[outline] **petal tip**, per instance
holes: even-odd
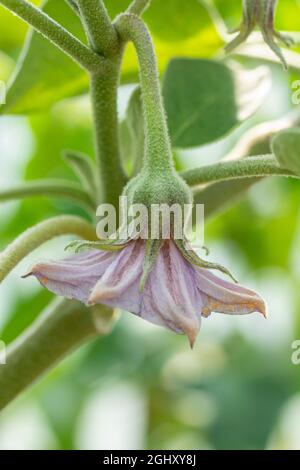
[[[182,326],[182,329],[184,333],[187,337],[190,345],[191,350],[193,350],[199,332],[200,326],[200,325],[197,321],[197,324],[193,323],[193,324],[189,322]]]
[[[25,279],[35,274],[31,271],[21,276],[21,279]]]
[[[267,306],[265,302],[263,301],[262,300],[261,307],[259,310],[260,314],[261,313],[265,319],[269,319],[269,316]]]

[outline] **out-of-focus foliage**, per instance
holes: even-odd
[[[7,105],[1,108],[1,113],[26,113],[46,109],[57,101],[65,97],[77,95],[87,90],[88,82],[86,73],[78,66],[37,33],[29,35],[14,76],[10,85],[7,97]],[[170,58],[181,54],[195,56],[201,54],[208,55],[215,52],[223,43],[210,17],[206,8],[195,0],[189,5],[187,1],[184,6],[177,0],[154,0],[154,9],[145,15],[148,19],[150,27],[154,25],[153,32],[157,50],[160,59],[160,67],[162,71]],[[46,0],[43,10],[68,29],[81,40],[85,41],[83,29],[77,16],[63,0]],[[137,78],[137,62],[132,48],[128,48],[123,68],[123,81],[127,82]],[[112,17],[124,10],[124,6],[128,5],[130,1],[114,2],[107,0],[107,5]],[[164,32],[166,23],[171,31],[177,31],[167,40],[169,33]],[[175,9],[175,16],[169,13]],[[161,23],[157,25],[157,17]],[[192,15],[192,11],[197,14]]]
[[[266,70],[243,71],[232,69],[224,64],[209,60],[189,59],[174,59],[170,63],[165,73],[163,91],[171,138],[173,146],[181,148],[200,146],[217,140],[228,133],[257,110],[269,89],[269,75]]]
[[[194,351],[190,351],[185,339],[151,326],[124,312],[112,335],[87,345],[58,367],[0,417],[0,449],[8,446],[65,449],[95,447],[129,447],[194,449],[299,448],[297,433],[299,410],[300,368],[291,362],[292,342],[300,337],[299,253],[300,249],[300,187],[297,181],[275,178],[257,183],[233,208],[206,223],[206,243],[215,259],[229,266],[240,279],[260,291],[269,305],[269,322],[253,316],[226,318],[216,314],[205,320]],[[93,156],[93,146],[89,105],[85,97],[58,102],[65,94],[82,93],[87,85],[82,72],[52,49],[49,59],[46,43],[36,48],[36,57],[20,70],[20,75],[39,70],[33,77],[25,76],[26,88],[14,83],[8,97],[8,106],[15,106],[18,98],[22,112],[28,109],[44,110],[28,118],[0,116],[0,185],[44,177],[76,178],[62,158],[62,151],[69,148]],[[153,0],[153,10],[146,13],[145,18],[153,33],[162,73],[172,57],[217,58],[222,52],[222,41],[212,20],[202,8],[205,3],[217,5],[229,29],[238,25],[241,13],[241,0],[222,0],[198,2],[191,18],[190,1]],[[0,286],[0,338],[9,343],[29,325],[51,298],[50,294],[35,285],[20,280],[29,259]],[[273,87],[263,105],[253,118],[220,142],[185,153],[176,152],[177,165],[184,168],[215,160],[229,152],[247,128],[264,120],[279,117],[292,106],[289,78],[278,66],[272,66]],[[61,200],[34,199],[0,207],[0,250],[29,225],[59,213],[80,213],[76,206]],[[6,80],[21,51],[27,27],[0,7],[0,79]],[[300,31],[300,5],[296,0],[279,0],[278,28]],[[123,80],[136,82],[137,66],[134,52],[129,48],[123,70]],[[130,2],[124,0],[110,0],[107,4],[113,17]],[[60,65],[55,67],[56,83],[48,74],[49,60],[57,60]],[[46,245],[36,256],[50,258],[53,254],[54,246]],[[21,124],[31,138],[28,154],[22,153],[26,143],[20,129]],[[9,128],[15,137],[8,144],[5,138]],[[227,197],[223,187],[218,193],[220,203]],[[19,156],[13,156],[13,149],[20,141]],[[242,64],[248,68],[254,64],[245,58]],[[54,248],[63,250],[66,241],[62,241]],[[199,134],[199,143],[204,143],[204,136]],[[127,116],[133,116],[132,103]],[[131,158],[137,152],[130,147]],[[71,10],[61,7],[71,17]],[[123,104],[120,115],[126,116]],[[32,43],[27,54],[33,54]],[[44,42],[36,36],[35,43]],[[52,16],[60,13],[56,8]],[[184,3],[184,10],[177,10]]]
[[[272,149],[279,163],[286,168],[292,171],[299,173],[300,167],[299,155],[300,141],[300,128],[293,128],[276,135],[272,142]]]

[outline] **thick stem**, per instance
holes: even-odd
[[[0,191],[0,203],[16,199],[23,199],[25,198],[42,196],[49,197],[65,198],[73,201],[94,214],[95,210],[95,202],[90,195],[77,184],[66,181],[52,180],[42,180],[40,181],[34,181],[22,184],[19,185],[19,186]]]
[[[202,184],[235,179],[271,176],[273,175],[293,177],[299,179],[299,176],[288,170],[282,169],[273,155],[265,155],[267,156],[251,157],[236,161],[226,161],[186,171],[181,173],[182,178],[191,186],[196,186]]]
[[[84,68],[89,70],[100,69],[103,59],[97,54],[86,46],[68,31],[42,11],[30,3],[25,0],[0,0],[0,4],[7,8],[21,18],[48,39],[60,49],[76,61]]]
[[[71,234],[84,239],[95,240],[96,238],[96,234],[94,228],[82,218],[73,216],[59,216],[47,220],[40,223],[35,226],[30,228],[23,233],[0,253],[0,284],[4,279],[18,264],[18,263],[30,253],[47,241],[59,236]]]
[[[117,114],[117,91],[119,82],[120,60],[120,56],[111,61],[107,60],[105,73],[101,74],[91,74],[90,83],[94,123],[96,159],[99,177],[99,190],[100,194],[98,196],[99,202],[103,202],[113,204],[117,210],[120,195],[124,186],[126,183],[126,179],[121,160],[119,141],[118,112]]]
[[[150,6],[151,0],[133,0],[133,1],[129,6],[126,13],[138,15],[139,16]]]
[[[8,351],[5,365],[0,365],[0,409],[2,409],[28,387],[77,347],[88,340],[99,335],[108,333],[113,323],[113,311],[105,306],[98,306],[91,309],[75,301],[61,300],[56,300],[20,338],[13,343]]]
[[[156,57],[152,40],[149,32],[146,26],[136,15],[128,14],[124,14],[119,17],[116,22],[116,27],[121,37],[124,41],[131,40],[136,48],[140,67],[140,80],[142,92],[145,124],[145,168],[155,172],[164,172],[173,168],[173,162],[172,153],[164,107],[160,89],[159,75]]]
[[[112,24],[102,0],[77,0],[77,2],[80,12],[92,49],[99,53],[103,53],[104,55],[108,55],[112,52],[117,50],[119,44],[117,34]]]

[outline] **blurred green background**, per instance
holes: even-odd
[[[253,186],[245,196],[229,210],[208,221],[206,225],[206,244],[210,249],[212,258],[229,267],[243,283],[258,290],[269,304],[269,320],[265,321],[258,315],[231,317],[216,314],[204,321],[194,352],[190,350],[186,339],[148,324],[124,311],[111,335],[93,342],[76,352],[0,415],[0,449],[300,449],[300,366],[291,364],[292,342],[300,338],[300,213],[299,209],[300,185],[295,180],[272,178]],[[93,154],[89,102],[84,93],[85,84],[83,79],[81,96],[57,102],[49,109],[25,116],[0,115],[0,187],[6,187],[24,180],[45,177],[76,178],[61,160],[61,151],[67,147]],[[222,57],[222,42],[211,17],[201,15],[204,2],[180,0],[153,0],[153,5],[145,17],[154,37],[162,73],[169,59],[176,56],[209,57]],[[7,344],[17,337],[37,316],[52,297],[33,280],[24,281],[19,278],[35,260],[62,256],[67,239],[60,239],[43,246],[22,262],[0,287],[0,338]],[[272,86],[261,107],[250,120],[217,143],[189,151],[177,151],[177,167],[186,168],[218,160],[231,150],[245,131],[254,124],[280,117],[292,107],[291,75],[284,73],[279,65],[270,65],[272,72]],[[75,206],[60,200],[33,199],[27,201],[2,204],[0,208],[0,250],[23,230],[37,222],[58,213],[82,214]],[[24,24],[0,6],[0,79],[7,81],[21,50],[26,32]],[[296,0],[280,0],[276,26],[282,30],[300,31],[300,2]],[[130,47],[123,69],[123,80],[119,96],[120,117],[124,116],[137,69],[134,55]],[[217,6],[228,28],[236,27],[241,15],[241,0],[215,0],[205,4]],[[123,9],[128,0],[106,1],[112,15]],[[50,98],[33,85],[24,99],[28,104],[34,91],[43,101]],[[60,71],[51,75],[52,93],[60,92]],[[194,10],[181,11],[183,3],[191,5]]]

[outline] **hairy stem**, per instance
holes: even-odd
[[[14,13],[25,21],[36,30],[48,39],[60,49],[76,61],[84,68],[89,70],[100,69],[103,59],[95,52],[91,50],[58,23],[41,10],[25,0],[0,0],[0,5],[2,5]]]
[[[103,74],[91,74],[90,84],[93,113],[95,138],[95,147],[97,168],[98,172],[99,192],[98,198],[99,202],[103,202],[113,204],[117,209],[118,205],[118,199],[126,182],[126,179],[121,160],[119,140],[118,114],[117,111],[117,91],[119,82],[120,64],[120,56],[106,63],[107,71]]]
[[[96,204],[86,190],[83,190],[79,184],[66,181],[52,180],[37,180],[39,181],[26,182],[15,187],[0,191],[0,203],[10,201],[10,200],[21,199],[40,196],[60,198],[65,198],[73,201],[77,203],[85,209],[86,209],[90,212],[94,213]]]
[[[105,55],[109,55],[112,51],[116,51],[118,47],[118,38],[102,0],[77,0],[78,7],[92,48],[94,50]]]
[[[0,409],[2,409],[39,378],[76,348],[86,341],[98,336],[109,332],[113,324],[113,310],[103,306],[88,308],[76,301],[57,300],[44,311],[33,325],[20,337],[9,348],[5,365],[0,366]]]
[[[121,37],[124,41],[131,40],[136,48],[140,67],[140,80],[142,92],[145,123],[145,168],[156,172],[161,171],[167,171],[173,168],[173,160],[166,118],[160,88],[158,68],[153,43],[149,32],[146,26],[136,15],[128,14],[124,14],[119,17],[116,22],[116,27]]]
[[[282,169],[273,155],[267,155],[265,156],[251,157],[236,161],[226,161],[186,171],[181,173],[182,178],[191,186],[196,186],[202,184],[220,181],[235,179],[270,176],[272,175],[293,177],[299,179],[299,176],[288,170]]]
[[[59,236],[71,234],[84,239],[95,240],[96,238],[96,234],[94,228],[82,218],[74,216],[58,216],[44,221],[30,228],[23,233],[9,245],[0,254],[0,284],[8,274],[17,266],[20,261],[37,248],[47,241]]]
[[[129,6],[127,10],[127,13],[132,14],[139,16],[150,6],[151,0],[133,0],[133,1]]]

